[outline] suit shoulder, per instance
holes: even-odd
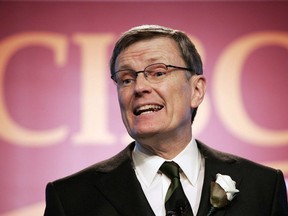
[[[234,164],[237,168],[238,169],[242,169],[246,171],[244,172],[250,172],[248,171],[255,172],[260,172],[269,173],[273,175],[277,174],[280,172],[281,174],[281,171],[267,166],[253,161],[249,159],[229,153],[217,150],[207,146],[199,141],[197,141],[198,145],[198,147],[204,158],[211,158],[213,159],[215,163],[228,164]]]

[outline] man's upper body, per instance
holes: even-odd
[[[132,216],[151,216],[156,215],[153,211],[144,193],[135,173],[132,157],[132,153],[134,148],[134,142],[114,157],[108,160],[92,166],[78,173],[60,180],[48,184],[46,194],[46,207],[45,216]],[[232,201],[225,207],[215,211],[213,215],[218,216],[287,216],[288,214],[285,183],[281,171],[262,166],[238,157],[216,151],[197,141],[197,145],[200,153],[205,159],[205,176],[197,216],[206,216],[211,207],[210,202],[210,185],[215,179],[217,173],[230,176],[236,183],[236,187],[240,191]]]
[[[282,173],[274,170],[261,167],[245,160],[218,153],[192,140],[192,124],[198,107],[204,99],[206,84],[206,80],[203,74],[201,58],[194,45],[186,34],[180,31],[158,26],[140,26],[127,31],[117,42],[114,48],[110,63],[111,77],[116,84],[122,120],[130,136],[136,141],[137,145],[133,154],[134,145],[130,145],[127,149],[115,157],[99,164],[73,176],[48,185],[47,190],[47,199],[46,216],[71,215],[103,215],[107,216],[120,215],[151,215],[163,213],[164,201],[157,201],[154,196],[164,197],[164,188],[168,187],[167,179],[154,175],[163,161],[180,161],[181,177],[185,194],[187,194],[195,215],[206,215],[209,208],[210,183],[215,180],[215,175],[219,173],[230,176],[236,182],[240,192],[230,206],[215,213],[220,215],[227,211],[227,215],[287,215],[287,204],[286,191]],[[143,178],[142,171],[150,167],[149,162],[154,171],[151,184],[155,187],[155,191],[144,184],[147,178]],[[146,155],[144,159],[139,162],[140,152]],[[180,156],[186,152],[191,156]],[[151,160],[156,156],[158,160]],[[196,167],[193,163],[199,163]],[[143,167],[140,163],[145,163]],[[198,179],[194,179],[196,174]]]
[[[161,165],[165,162],[165,159],[152,154],[136,142],[132,155],[132,160],[136,175],[140,183],[144,193],[154,213],[160,216],[165,215],[165,208],[163,204],[165,201],[166,193],[169,188],[171,180],[164,174],[160,170]],[[184,150],[172,160],[179,165],[181,169],[180,176],[180,180],[185,192],[187,198],[192,208],[193,212],[195,216],[199,207],[203,184],[204,176],[204,167],[205,159],[198,150],[196,141],[194,137]]]

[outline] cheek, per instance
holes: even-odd
[[[165,99],[167,106],[172,106],[169,108],[173,108],[174,111],[178,112],[184,109],[190,108],[191,92],[190,86],[186,79],[181,80],[183,79],[177,79],[171,80],[172,82],[168,85],[158,86],[158,93],[162,95]]]
[[[121,117],[124,124],[127,130],[129,131],[129,123],[128,123],[129,121],[128,108],[126,96],[123,94],[119,94],[118,92],[118,100],[120,108]]]
[[[124,92],[119,90],[118,93],[118,101],[120,105],[121,108],[125,108],[125,104],[127,104],[127,94]]]
[[[131,96],[128,94],[123,92],[119,92],[118,95],[118,101],[120,106],[120,110],[122,115],[122,117],[126,116],[129,111],[131,108],[130,109],[131,100]]]
[[[180,114],[181,115],[185,115],[190,113],[191,105],[191,93],[190,88],[183,86],[182,88],[174,89],[173,98],[174,103],[173,105],[175,110],[174,110],[175,112]],[[172,98],[171,95],[170,97]]]

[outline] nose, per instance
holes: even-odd
[[[134,87],[134,94],[138,96],[139,96],[146,93],[150,93],[152,88],[151,89],[151,84],[149,82],[146,78],[144,73],[138,73]]]

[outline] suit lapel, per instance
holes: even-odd
[[[112,163],[104,164],[100,175],[97,171],[95,178],[95,186],[106,198],[116,208],[120,215],[126,215],[149,216],[154,216],[154,213],[149,204],[143,192],[140,184],[137,178],[133,169],[131,157],[131,152],[134,146],[135,145],[130,145],[114,158]],[[108,164],[113,164],[111,166]]]
[[[236,186],[238,189],[241,182],[242,176],[239,172],[239,170],[235,169],[234,165],[236,164],[237,160],[234,156],[221,153],[208,147],[201,142],[197,141],[198,146],[199,150],[205,158],[205,168],[204,181],[202,191],[200,204],[199,209],[197,215],[202,216],[207,215],[207,214],[211,207],[210,200],[210,186],[211,182],[216,180],[216,174],[219,173],[224,175],[228,175],[236,182]],[[222,209],[218,209],[212,216],[218,216],[225,215],[225,212],[228,211],[229,207],[226,207]]]
[[[97,168],[97,173],[96,171],[94,180],[96,189],[101,192],[106,199],[113,205],[120,215],[154,216],[155,215],[144,194],[133,169],[131,154],[134,144],[130,144],[129,146],[111,160],[108,161],[102,164],[102,166]],[[238,160],[233,156],[221,153],[208,147],[201,142],[197,141],[199,151],[201,152],[205,159],[205,174],[200,203],[197,216],[206,216],[211,207],[210,202],[210,187],[211,181],[215,181],[216,174],[219,173],[224,175],[228,175],[236,182],[236,186],[238,189],[241,182],[242,176],[234,166]],[[218,209],[212,216],[224,216],[226,211],[229,212],[230,206],[222,209]]]

